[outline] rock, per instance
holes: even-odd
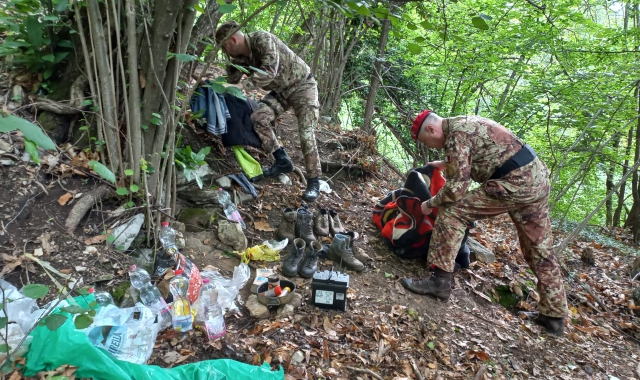
[[[254,295],[250,295],[245,304],[245,305],[249,311],[251,316],[255,318],[264,319],[269,318],[270,313],[267,307],[258,301],[257,295],[253,294]]]
[[[185,208],[180,212],[178,219],[184,225],[187,232],[199,232],[209,228],[211,221],[217,217],[217,210],[208,208]]]
[[[277,183],[280,183],[288,186],[293,184],[290,178],[285,174],[279,174],[276,178]]]
[[[186,201],[192,204],[202,206],[219,206],[220,204],[217,197],[217,188],[206,188],[200,189],[196,187],[194,189],[193,187],[185,190],[178,191],[177,196],[181,199]]]
[[[225,220],[219,220],[218,225],[218,238],[222,243],[230,246],[236,251],[244,251],[247,247],[248,243],[246,238],[239,223],[232,223]]]
[[[136,266],[145,270],[150,274],[154,272],[154,260],[153,249],[147,248],[137,248],[130,254],[130,263]]]
[[[125,292],[119,307],[122,308],[127,308],[135,306],[139,298],[139,290],[132,286],[130,286],[127,292]]]
[[[290,304],[286,304],[280,306],[277,311],[277,315],[282,318],[289,317],[293,316],[295,312],[295,307]]]
[[[323,123],[327,124],[331,123],[331,119],[332,120],[330,116],[321,116],[320,118],[322,122],[325,122]]]
[[[302,363],[305,357],[302,351],[298,351],[294,353],[291,358],[291,364],[294,365],[294,366],[299,364]]]
[[[592,375],[594,373],[594,369],[590,366],[589,365],[585,365],[585,366],[581,368],[585,371],[584,372],[588,374],[588,375]]]
[[[215,180],[215,182],[218,186],[223,188],[224,189],[229,189],[232,185],[231,181],[228,177],[224,176]]]
[[[239,200],[240,204],[242,204],[250,202],[254,200],[255,198],[250,194],[241,193],[240,195],[239,193]]]
[[[302,295],[299,293],[294,293],[294,294],[291,300],[291,301],[287,304],[292,306],[295,308],[297,308],[301,306],[303,299]]]
[[[485,247],[472,237],[469,237],[467,243],[468,246],[471,252],[471,261],[479,261],[488,264],[496,261],[495,254],[491,251]]]
[[[199,176],[202,181],[205,182],[211,179],[216,173],[212,170],[208,164],[204,164],[194,171],[191,175],[189,181],[185,176],[183,171],[177,171],[176,176],[177,181],[176,184],[178,186],[183,186],[192,183],[196,182],[195,175]]]
[[[185,224],[181,222],[175,221],[173,222],[172,223],[172,227],[175,231],[184,233],[186,231],[185,228]]]
[[[117,227],[112,231],[111,235],[114,235],[115,239],[110,245],[115,248],[119,250],[128,250],[134,240],[140,231],[145,219],[144,214],[137,214],[127,222]]]
[[[595,265],[595,256],[592,247],[585,247],[582,251],[581,256],[581,260],[586,264],[591,266]]]
[[[182,250],[184,249],[186,245],[186,241],[182,232],[176,231],[176,238],[175,240],[178,250]]]
[[[87,270],[87,268],[83,266],[75,266],[75,270],[79,273],[83,272]]]
[[[162,361],[167,365],[174,364],[181,358],[181,354],[176,351],[169,351],[162,357]]]
[[[0,160],[0,165],[6,166],[10,166],[15,164],[16,163],[12,160],[8,159],[3,159],[5,160]]]
[[[639,273],[640,273],[640,257],[636,257],[631,266],[630,275],[632,279]]]
[[[3,140],[0,140],[0,150],[7,152],[11,152],[12,151],[11,146],[9,143]]]

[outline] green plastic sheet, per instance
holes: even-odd
[[[66,364],[79,367],[75,374],[79,378],[91,378],[97,380],[230,380],[284,380],[284,373],[282,369],[278,371],[271,371],[270,366],[266,363],[259,367],[227,359],[210,360],[184,365],[169,369],[151,365],[140,365],[118,360],[106,351],[93,346],[84,332],[75,329],[73,322],[71,318],[55,331],[50,330],[44,326],[39,326],[32,332],[33,340],[27,355],[26,365],[23,370],[24,376],[34,376],[40,371],[52,370]],[[85,307],[93,301],[93,296],[75,299],[80,305]]]
[[[237,160],[242,168],[245,174],[249,179],[263,174],[261,166],[242,146],[232,146],[233,150]]]

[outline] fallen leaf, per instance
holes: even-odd
[[[60,272],[64,274],[69,274],[73,271],[70,269],[61,269]]]
[[[332,325],[327,316],[326,315],[323,322],[323,326],[326,332],[328,333],[331,331],[335,331],[335,327]]]
[[[73,194],[69,193],[67,193],[59,197],[58,202],[61,206],[64,206],[69,200],[73,198]]]
[[[270,227],[270,225],[265,221],[261,220],[257,220],[254,222],[254,226],[257,230],[266,232],[275,231],[275,228]]]
[[[222,342],[219,340],[217,340],[213,342],[209,342],[209,345],[214,348],[218,350],[221,350],[222,348]]]
[[[20,375],[20,371],[16,371],[18,370],[14,371],[9,379],[10,380],[18,380],[22,379],[22,376]]]
[[[483,351],[479,351],[469,350],[466,355],[468,360],[470,360],[474,358],[477,358],[482,361],[486,362],[491,360],[488,354],[487,354]]]
[[[84,243],[88,245],[98,244],[103,243],[106,239],[106,235],[95,235],[95,236],[85,239]]]
[[[434,363],[429,363],[427,364],[429,368],[433,369],[437,369],[437,363],[433,362]]]
[[[251,331],[248,333],[251,335],[256,335],[262,332],[264,328],[264,326],[263,325],[259,325]]]
[[[50,254],[51,254],[57,251],[57,247],[50,242],[51,238],[51,234],[43,234],[39,236],[37,240],[40,241],[40,242],[45,253]]]
[[[304,331],[305,336],[312,336],[316,335],[317,332],[313,331],[309,331],[305,330]]]

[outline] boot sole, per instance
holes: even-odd
[[[408,285],[401,281],[402,286],[406,289],[410,291],[415,294],[428,296],[439,300],[444,302],[448,302],[450,298],[450,294],[448,297],[443,298],[427,292],[411,287],[411,285]]]

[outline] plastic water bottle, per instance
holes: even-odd
[[[226,333],[226,326],[222,309],[218,303],[218,291],[214,285],[210,283],[210,279],[206,278],[202,280],[204,284],[200,294],[200,298],[204,311],[204,326],[210,341],[223,337]]]
[[[105,291],[98,291],[93,294],[95,295],[94,296],[95,300],[100,307],[104,307],[108,305],[115,305],[112,297],[111,294]]]
[[[161,223],[162,226],[159,233],[159,239],[162,245],[166,252],[172,255],[178,251],[177,247],[175,242],[176,236],[175,230],[169,226],[167,221]]]
[[[170,290],[173,295],[172,318],[172,322],[174,330],[180,333],[185,333],[192,329],[192,321],[191,306],[187,296],[189,285],[189,280],[184,276],[182,270],[177,270],[175,273],[175,277],[170,280]]]
[[[144,269],[135,267],[137,265],[132,265],[129,270],[130,277],[132,285],[133,286],[140,291],[140,298],[142,303],[146,306],[157,311],[160,316],[161,330],[171,326],[171,314],[168,306],[157,287],[150,282],[150,276]]]
[[[225,214],[228,219],[235,222],[240,223],[243,229],[246,229],[246,226],[236,206],[232,201],[229,193],[221,188],[218,188],[218,198],[219,202],[222,206]]]

